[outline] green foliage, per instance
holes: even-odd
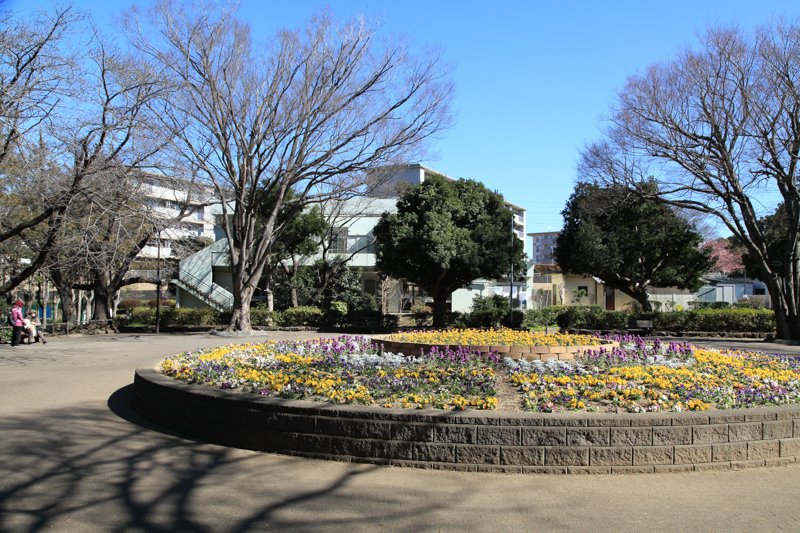
[[[271,311],[266,308],[257,307],[250,309],[250,318],[252,326],[257,326],[271,328],[276,326],[280,321],[280,313],[277,311]]]
[[[562,213],[565,220],[564,228],[557,241],[555,253],[557,261],[564,271],[595,276],[603,280],[607,286],[617,289],[636,299],[646,312],[651,310],[647,289],[649,285],[662,287],[673,286],[683,289],[695,290],[701,283],[701,277],[711,265],[710,252],[706,249],[699,249],[702,238],[692,225],[663,204],[644,198],[622,186],[602,187],[593,184],[579,183]],[[657,193],[655,186],[649,182],[639,185],[647,193]]]
[[[219,319],[218,315],[213,309],[207,308],[174,308],[168,310],[162,314],[161,324],[171,326],[209,326],[219,323]],[[153,322],[155,319],[155,314],[153,314]]]
[[[397,213],[383,215],[375,228],[377,268],[396,278],[405,278],[417,284],[434,298],[435,325],[443,325],[446,299],[453,291],[478,278],[494,279],[509,275],[513,260],[515,271],[524,276],[523,242],[509,234],[513,214],[504,204],[502,196],[471,180],[448,181],[439,176],[433,176],[420,185],[407,188],[397,203]]]
[[[627,321],[632,314],[619,311],[605,311],[599,306],[572,306],[562,307],[556,318],[556,322],[562,330],[573,329],[617,330],[624,330],[627,326]]]
[[[125,318],[125,325],[155,325],[155,309],[144,306],[136,307],[129,310]]]
[[[525,312],[522,327],[526,329],[531,329],[539,327],[545,327],[557,324],[557,318],[564,308],[563,306],[549,306],[539,309],[530,309]]]
[[[137,299],[126,299],[119,302],[117,307],[119,311],[124,311],[132,309],[136,307],[140,307],[145,305],[145,300]]]
[[[494,295],[483,297],[476,295],[473,300],[470,315],[470,322],[475,327],[499,327],[504,320],[507,322],[510,308],[508,300],[500,295]]]
[[[787,259],[787,242],[790,224],[797,224],[786,208],[785,203],[781,202],[777,207],[774,213],[758,219],[758,225],[765,238],[767,250],[766,263],[772,271],[781,276],[786,276],[789,263]],[[753,277],[759,277],[765,280],[769,278],[769,274],[765,270],[761,260],[745,249],[742,259],[746,272]],[[733,238],[733,245],[742,245],[741,239]]]
[[[348,312],[348,307],[347,303],[339,300],[332,300],[324,312],[324,324],[332,326],[340,326],[345,324]]]
[[[322,319],[323,313],[318,307],[306,306],[301,306],[296,308],[289,308],[281,313],[281,325],[290,327],[297,326],[308,326],[313,327],[319,325]]]
[[[430,321],[432,317],[432,309],[424,304],[415,304],[411,306],[410,311],[413,319],[416,325],[421,327],[422,326],[430,325]]]

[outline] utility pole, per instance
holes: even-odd
[[[157,239],[157,267],[156,286],[157,284],[156,293],[156,306],[155,329],[155,333],[160,333],[161,296],[161,229],[159,229]]]

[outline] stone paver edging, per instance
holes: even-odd
[[[502,356],[514,359],[537,360],[548,360],[552,359],[567,360],[574,360],[575,356],[588,350],[596,350],[602,347],[606,349],[619,346],[619,342],[604,340],[602,344],[586,346],[532,346],[486,345],[456,345],[402,342],[393,340],[391,335],[372,335],[372,344],[382,345],[384,351],[416,356],[420,355],[423,350],[427,352],[434,348],[441,350],[463,348],[483,354],[495,352]]]
[[[609,414],[601,413],[547,414],[395,409],[270,399],[176,381],[148,368],[135,371],[135,411],[154,422],[198,438],[235,447],[334,460],[458,470],[545,473],[603,473],[692,471],[771,466],[796,462],[800,454],[800,405],[692,413]]]

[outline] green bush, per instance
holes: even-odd
[[[504,320],[507,322],[510,308],[508,300],[502,296],[498,295],[492,295],[487,297],[475,296],[473,300],[471,311],[469,315],[469,321],[473,327],[498,327]]]
[[[702,331],[744,332],[759,332],[774,331],[776,327],[774,311],[765,309],[731,308],[729,309],[707,309],[690,312],[690,322],[686,325],[687,330]]]
[[[414,319],[416,326],[425,326],[430,324],[432,317],[432,309],[424,304],[415,304],[411,306],[410,311],[413,319]]]
[[[522,327],[526,329],[530,329],[538,327],[544,327],[557,324],[557,316],[566,308],[562,306],[549,306],[539,309],[532,309],[525,312]]]
[[[130,309],[127,314],[125,321],[126,325],[155,325],[155,309],[144,306],[140,306]]]
[[[125,311],[133,309],[137,307],[141,307],[145,305],[145,300],[137,299],[124,299],[119,302],[117,307],[118,311]]]
[[[202,326],[213,325],[219,323],[217,314],[213,309],[207,308],[173,308],[162,313],[161,326]]]
[[[302,306],[294,308],[289,308],[282,312],[280,316],[281,325],[289,327],[302,326],[318,326],[322,319],[323,314],[319,308],[310,306]]]
[[[322,321],[325,325],[338,327],[346,324],[349,308],[346,302],[338,300],[334,300],[330,302],[329,307],[325,309],[322,315]]]
[[[687,324],[691,317],[691,313],[686,311],[672,311],[655,314],[652,318],[654,329],[658,330],[673,331],[684,331],[688,329]]]
[[[632,314],[621,311],[605,311],[599,306],[570,306],[568,307],[563,307],[556,318],[556,322],[562,330],[575,329],[616,330],[626,329],[628,320]]]
[[[276,311],[271,311],[266,308],[256,307],[258,308],[251,308],[250,315],[251,325],[270,328],[275,327],[280,322],[281,316],[280,312]]]

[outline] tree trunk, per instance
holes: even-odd
[[[106,285],[98,281],[93,284],[93,293],[94,297],[93,301],[92,320],[101,321],[106,322],[110,316],[109,313],[111,300],[108,288]]]
[[[437,289],[433,291],[433,326],[441,328],[446,326],[445,320],[447,311],[447,301],[448,291],[441,289]]]
[[[291,307],[295,308],[299,307],[298,291],[296,287],[292,286],[291,288],[290,286],[290,293]]]
[[[234,299],[231,316],[227,331],[232,332],[236,331],[247,332],[251,332],[250,307],[252,297],[255,291],[255,287],[251,284],[243,285],[234,279]]]
[[[238,331],[247,332],[251,331],[250,310],[250,303],[252,295],[252,291],[243,291],[239,297],[235,297],[230,322],[227,328],[229,332]],[[245,292],[249,292],[249,294],[245,294]]]

